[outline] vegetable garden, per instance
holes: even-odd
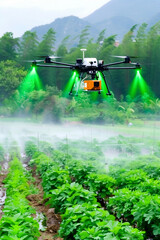
[[[21,156],[18,146],[9,149],[8,168],[3,168],[6,161],[6,151],[2,146],[0,147],[1,175],[1,188],[6,190],[6,198],[2,205],[2,211],[0,223],[0,239],[28,240],[59,239],[69,240],[76,239],[89,240],[93,239],[102,240],[120,240],[124,239],[147,240],[152,239],[156,240],[160,239],[160,165],[159,144],[158,139],[155,144],[154,152],[142,156],[141,151],[150,146],[150,141],[146,141],[144,145],[138,144],[138,139],[118,136],[102,142],[95,141],[87,142],[85,140],[71,141],[66,142],[62,140],[55,144],[43,141],[37,142],[36,138],[31,138],[25,142],[25,156]],[[111,147],[120,156],[107,162],[103,149],[107,150]],[[108,142],[112,143],[112,147],[106,143]]]

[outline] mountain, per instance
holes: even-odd
[[[78,41],[78,37],[83,29],[88,25],[90,26],[90,34],[91,38],[97,38],[99,33],[104,29],[106,29],[106,37],[112,35],[117,34],[117,39],[121,40],[123,38],[124,34],[128,32],[131,27],[136,24],[140,25],[145,21],[150,27],[160,20],[160,0],[112,0],[85,18],[81,19],[75,16],[71,16],[57,19],[52,23],[37,27],[34,28],[30,31],[36,31],[38,36],[39,40],[41,40],[43,35],[47,32],[49,28],[53,28],[56,33],[56,45],[57,47],[66,36],[70,35],[71,46],[76,46]]]
[[[84,18],[84,20],[92,24],[101,30],[105,28],[106,28],[107,32],[107,36],[110,35],[116,34],[119,39],[122,39],[125,33],[127,33],[132,26],[136,24],[140,25],[145,22],[146,23],[150,26],[154,25],[156,22],[160,21],[160,0],[112,0],[88,16]]]
[[[152,18],[159,13],[160,13],[160,1],[158,0],[112,0],[88,16],[83,19],[93,24],[104,21],[106,21],[116,16],[122,17],[126,17],[138,24],[144,22],[148,23],[150,20]]]
[[[89,32],[91,37],[95,38],[98,35],[99,31],[95,26],[91,24],[86,21],[75,16],[67,16],[69,17],[59,18],[57,19],[53,22],[49,24],[48,24],[33,28],[31,31],[35,31],[36,32],[39,39],[40,40],[41,40],[44,34],[51,28],[53,28],[56,33],[56,37],[57,41],[56,40],[56,45],[59,45],[64,38],[69,35],[70,36],[69,38],[72,44],[72,46],[76,45],[78,41],[77,39],[83,29],[88,25],[90,26]]]

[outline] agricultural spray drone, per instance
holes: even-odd
[[[76,63],[72,64],[54,61],[52,59],[56,58],[55,57],[49,56],[42,56],[44,59],[44,64],[38,64],[38,60],[33,61],[32,64],[33,67],[49,67],[63,69],[71,69],[73,72],[72,81],[69,92],[69,95],[72,95],[72,92],[74,88],[76,91],[76,95],[78,95],[79,88],[81,88],[85,91],[93,92],[94,91],[98,91],[99,94],[104,90],[102,86],[104,83],[105,87],[106,95],[111,95],[105,76],[103,72],[108,70],[129,69],[141,69],[141,67],[139,63],[132,63],[131,60],[132,57],[126,56],[115,56],[123,59],[122,61],[105,64],[103,60],[98,60],[95,58],[85,58],[84,55],[86,49],[80,49],[83,53],[83,58],[76,59]],[[128,64],[128,66],[122,66],[120,67],[116,65],[127,64]]]

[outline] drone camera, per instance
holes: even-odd
[[[94,81],[94,87],[99,87],[99,81]]]

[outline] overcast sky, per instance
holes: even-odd
[[[0,0],[0,37],[7,32],[12,32],[14,37],[19,37],[26,31],[36,26],[47,24],[53,22],[57,18],[61,18],[67,16],[73,15],[82,18],[87,16],[111,0]]]

